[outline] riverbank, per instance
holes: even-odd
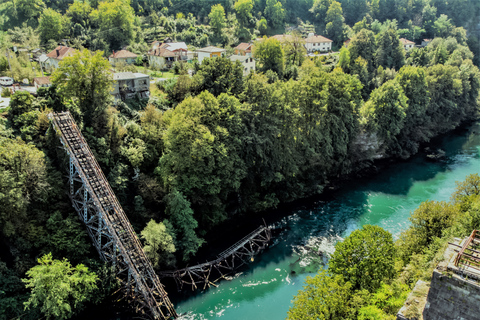
[[[315,256],[301,250],[306,245],[316,246],[328,254],[338,240],[364,224],[373,224],[382,226],[396,236],[409,226],[408,216],[424,200],[448,200],[455,187],[455,181],[462,180],[470,173],[480,166],[478,150],[480,143],[478,123],[468,128],[461,128],[431,140],[431,145],[445,150],[446,158],[437,162],[427,162],[424,150],[407,160],[381,162],[382,166],[378,173],[348,180],[338,184],[338,189],[325,191],[322,195],[312,197],[287,204],[262,214],[268,223],[277,227],[279,232],[273,246],[246,268],[239,270],[242,274],[229,281],[221,281],[219,287],[200,293],[171,294],[179,312],[188,312],[188,319],[210,319],[218,317],[225,319],[281,319],[285,318],[291,299],[302,286],[305,278],[316,273],[322,262]],[[217,237],[218,247],[231,245],[226,239],[229,235],[233,237],[243,229],[248,234],[248,227],[255,225],[251,220],[261,221],[260,215],[252,214],[245,214],[223,224],[214,234],[223,237]],[[216,245],[213,240],[208,249],[213,249]]]

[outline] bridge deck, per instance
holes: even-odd
[[[107,234],[113,243],[113,252],[109,252],[104,249],[108,245],[93,239],[96,246],[103,259],[114,264],[119,272],[127,270],[127,279],[123,279],[126,289],[131,291],[137,300],[146,307],[155,318],[169,319],[178,317],[168,297],[143,250],[140,242],[123,210],[88,145],[69,112],[49,114],[54,127],[58,134],[83,184],[83,188],[88,192],[93,202],[94,209],[104,227],[101,231]],[[71,177],[71,183],[73,186],[73,178]],[[88,205],[85,203],[85,211]]]

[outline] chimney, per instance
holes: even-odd
[[[60,49],[57,48],[57,50],[56,48],[57,58],[60,54]]]
[[[114,59],[115,57],[115,50],[114,49],[112,54]]]

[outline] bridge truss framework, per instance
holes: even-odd
[[[50,119],[70,159],[69,172],[69,192],[74,208],[86,226],[89,234],[101,258],[113,267],[122,286],[127,300],[137,311],[155,319],[174,319],[178,316],[150,262],[144,252],[140,242],[131,225],[88,145],[69,112],[48,114]]]

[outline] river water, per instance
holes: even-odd
[[[231,281],[222,281],[217,288],[212,288],[174,302],[178,312],[184,314],[183,319],[258,320],[285,319],[293,297],[302,287],[306,277],[314,275],[333,251],[335,243],[365,224],[379,225],[393,234],[395,238],[408,227],[410,213],[425,200],[448,200],[455,187],[455,181],[462,181],[469,174],[478,172],[480,165],[480,124],[477,123],[466,129],[453,132],[435,142],[433,147],[440,148],[446,152],[446,157],[440,161],[432,162],[427,161],[425,153],[420,153],[407,161],[393,164],[368,179],[354,179],[329,196],[329,200],[309,200],[283,214],[273,224],[282,231],[277,235],[272,246],[247,267],[237,273]],[[323,252],[320,257],[318,251]]]

